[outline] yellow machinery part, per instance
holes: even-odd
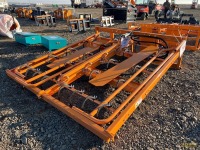
[[[182,55],[185,49],[186,43],[185,39],[179,36],[164,35],[156,33],[144,33],[135,31],[111,28],[106,28],[96,27],[96,33],[87,38],[63,48],[52,52],[48,54],[26,63],[13,69],[7,69],[6,72],[8,76],[35,94],[40,98],[52,105],[101,138],[107,142],[113,141],[117,132],[154,87],[170,67],[180,68]],[[115,89],[104,99],[89,95],[88,88],[81,90],[86,85],[92,86],[93,83],[93,88],[97,88],[96,92],[98,92],[98,87],[106,85],[111,86]],[[120,104],[116,97],[125,90],[127,95],[120,99]],[[77,82],[83,82],[83,86],[79,87],[73,86]],[[102,32],[110,33],[110,37],[102,37]],[[87,80],[81,80],[84,76]]]
[[[155,23],[143,24],[134,24],[130,22],[128,24],[128,29],[135,31],[138,31],[150,33],[158,33],[166,35],[177,36],[179,36],[187,38],[187,42],[186,49],[187,50],[195,51],[200,50],[200,42],[199,44],[200,38],[200,30],[199,26],[193,25],[175,24],[159,24]]]

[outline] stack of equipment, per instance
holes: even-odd
[[[106,27],[115,25],[114,24],[114,17],[112,16],[102,16],[101,22],[101,26]]]
[[[70,19],[69,22],[69,31],[71,32],[76,31],[80,32],[81,31],[85,31],[89,29],[90,29],[90,20],[80,19]]]
[[[45,25],[46,26],[53,27],[54,26],[55,28],[56,24],[55,21],[55,17],[53,17],[50,15],[40,15],[42,16],[37,16],[35,17],[35,21],[37,26]]]

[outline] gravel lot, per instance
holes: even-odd
[[[118,133],[119,138],[115,142],[105,143],[100,139],[89,131],[53,107],[41,100],[38,100],[36,96],[6,76],[5,70],[13,68],[45,53],[47,53],[47,49],[39,45],[27,47],[19,44],[8,38],[0,37],[0,94],[0,150],[27,149],[49,149],[56,150],[77,149],[81,150],[86,149],[137,149],[152,150],[163,149],[167,150],[172,149],[200,149],[200,64],[200,51],[196,52],[185,51],[183,58],[183,66],[181,70],[169,70],[166,74],[145,100],[123,126]],[[65,21],[58,21],[56,28],[42,27],[37,27],[32,20],[18,18],[23,31],[35,32],[44,35],[58,35],[67,38],[69,44],[82,39],[94,33],[93,30],[82,33],[69,33]],[[102,15],[102,9],[78,9],[76,13],[92,13],[94,18]],[[197,18],[200,19],[199,10],[191,10],[187,7],[182,10],[186,12],[194,13]],[[126,24],[116,25],[119,28],[126,28]],[[154,18],[150,18],[147,22],[153,22]]]

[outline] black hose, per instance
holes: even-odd
[[[159,37],[156,37],[144,35],[138,35],[135,37],[144,37],[158,39],[160,40],[166,45],[164,46],[162,44],[154,42],[142,41],[141,42],[151,43],[158,44],[162,46],[165,48],[169,48],[167,42],[163,39]],[[133,33],[130,34],[132,35],[130,35],[132,40],[135,41]]]
[[[145,41],[141,41],[133,40],[139,43],[142,42],[140,43],[144,42],[142,43],[147,43],[158,44],[160,46],[164,46],[162,47],[167,48],[169,47],[165,47],[163,44],[155,42]]]
[[[143,41],[139,41],[135,39],[134,38],[133,33],[131,33],[131,35],[130,35],[132,40],[137,42],[140,43],[140,42],[147,43],[158,44],[159,46],[163,46],[163,48],[169,48],[167,42],[163,39],[159,37],[148,36],[144,35],[139,35],[140,37],[144,37],[158,39],[162,41],[165,45],[165,46],[162,44],[157,42]],[[163,58],[163,59],[167,57],[169,53],[170,52],[165,52],[167,53],[162,56],[157,57],[159,58]],[[136,37],[138,37],[137,35]]]

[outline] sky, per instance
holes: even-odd
[[[39,3],[54,4],[70,4],[71,2],[71,0],[24,0],[26,1],[20,0],[6,0],[9,2],[16,2],[23,3],[21,2],[28,3]],[[174,1],[178,4],[192,4],[192,0],[176,0]],[[165,0],[157,0],[158,2],[158,3],[162,4]],[[170,1],[172,0],[168,0]]]

